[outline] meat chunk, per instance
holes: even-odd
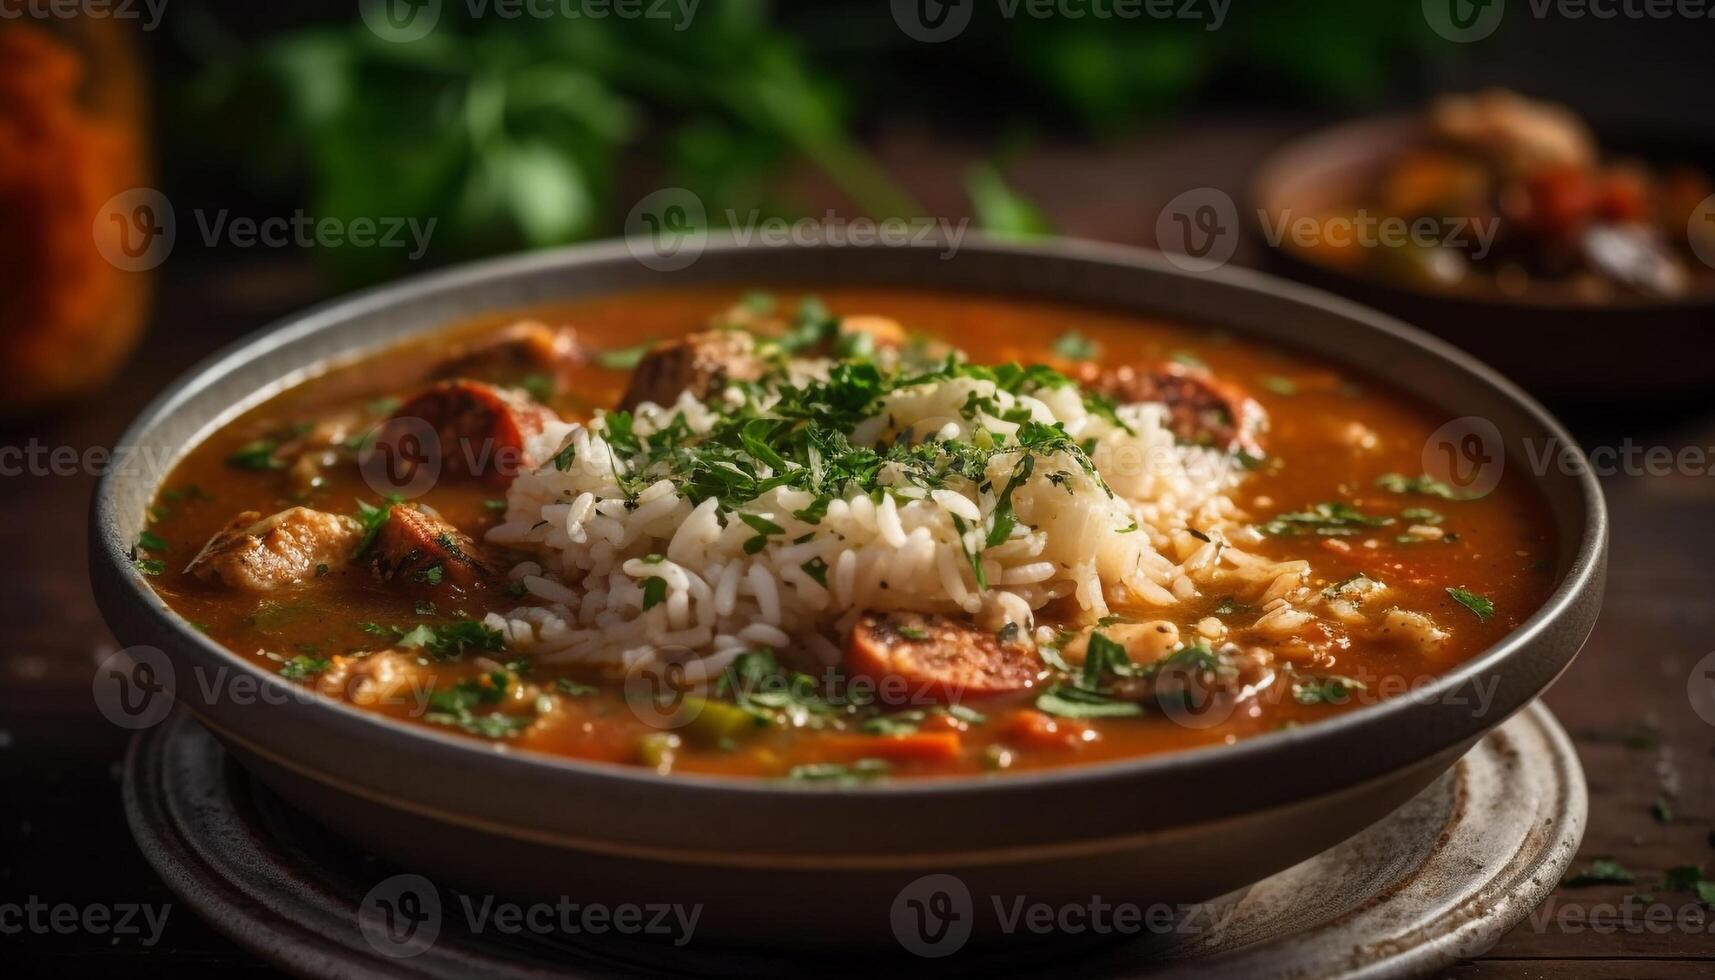
[[[186,572],[207,581],[250,592],[268,592],[344,567],[362,537],[358,523],[350,518],[297,506],[265,518],[257,511],[244,512],[214,535],[186,567]]]
[[[1160,403],[1168,407],[1170,431],[1183,442],[1215,447],[1227,451],[1242,451],[1257,458],[1264,454],[1258,439],[1266,427],[1266,416],[1259,404],[1238,387],[1220,380],[1204,371],[1168,362],[1146,370],[1127,365],[1110,369],[1087,363],[1079,368],[1077,380],[1084,388],[1123,403]]]
[[[1149,663],[1149,667],[1136,676],[1118,679],[1112,685],[1111,692],[1114,697],[1146,703],[1201,706],[1211,698],[1239,700],[1252,696],[1271,682],[1274,676],[1274,655],[1261,647],[1245,649],[1229,644],[1214,652],[1202,647],[1185,647],[1170,655]]]
[[[401,485],[414,479],[416,467],[439,464],[439,475],[479,478],[490,487],[504,488],[519,474],[539,464],[526,453],[527,441],[559,417],[551,410],[512,392],[479,382],[456,380],[437,383],[404,404],[381,428],[374,451],[389,463],[389,479]]]
[[[404,699],[423,688],[421,675],[424,670],[410,654],[396,650],[385,650],[366,655],[337,655],[331,658],[328,669],[315,677],[314,686],[322,693],[357,705],[370,706],[410,703]]]
[[[430,592],[447,589],[463,592],[478,591],[498,579],[497,567],[471,538],[450,523],[407,506],[395,505],[382,524],[364,558],[376,576],[381,582],[399,582]]]
[[[545,378],[555,392],[564,387],[568,371],[585,362],[585,354],[575,329],[569,326],[551,327],[536,321],[524,321],[505,328],[494,337],[458,349],[434,372],[437,378],[474,380],[514,387],[533,377]]]
[[[847,646],[846,667],[851,674],[881,682],[889,678],[903,678],[913,694],[923,691],[942,701],[954,702],[965,696],[980,697],[1032,688],[1044,668],[1030,643],[1020,635],[1008,639],[946,616],[900,612],[892,613],[864,613],[854,628]]]
[[[623,410],[632,410],[642,403],[671,404],[684,390],[701,399],[716,394],[732,382],[757,380],[764,375],[766,364],[757,353],[754,338],[746,331],[716,330],[694,334],[681,339],[658,344],[645,355],[635,370],[619,406]]]

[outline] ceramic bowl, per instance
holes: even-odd
[[[1480,283],[1443,289],[1410,285],[1372,273],[1352,273],[1308,259],[1288,245],[1273,246],[1265,239],[1287,219],[1353,208],[1394,154],[1421,141],[1421,126],[1417,117],[1389,116],[1356,121],[1317,131],[1283,146],[1263,160],[1252,177],[1250,194],[1269,269],[1374,307],[1437,334],[1494,366],[1535,394],[1567,407],[1598,407],[1618,395],[1668,406],[1701,396],[1715,378],[1706,359],[1684,356],[1684,351],[1706,346],[1715,317],[1715,273],[1690,261],[1698,280],[1684,297],[1617,296],[1608,302],[1593,302],[1552,284],[1544,284],[1517,298]],[[1711,164],[1715,159],[1710,147],[1632,134],[1610,134],[1602,145],[1624,147],[1667,164]]]
[[[608,902],[694,902],[706,906],[697,934],[721,941],[818,944],[895,941],[911,920],[923,876],[950,874],[970,893],[974,936],[998,933],[997,907],[1019,896],[1050,902],[1186,903],[1225,893],[1314,855],[1380,819],[1429,784],[1480,736],[1536,697],[1567,666],[1589,633],[1600,603],[1606,548],[1605,505],[1592,476],[1556,470],[1535,479],[1558,539],[1557,585],[1547,603],[1505,640],[1411,695],[1233,745],[1048,771],[833,787],[673,774],[530,754],[398,722],[305,692],[212,642],[161,602],[127,558],[159,476],[117,470],[101,481],[92,506],[91,573],[101,608],[122,644],[158,647],[170,663],[178,699],[273,790],[327,826],[405,868],[479,892]],[[459,267],[357,295],[284,321],[215,355],[156,398],[122,440],[175,458],[237,414],[329,364],[477,314],[594,294],[702,284],[871,284],[1022,295],[1136,311],[1302,349],[1390,383],[1456,416],[1482,416],[1496,424],[1508,458],[1524,461],[1524,440],[1571,439],[1544,410],[1499,375],[1440,341],[1353,303],[1263,275],[1232,270],[1192,275],[1151,252],[1069,242],[1009,244],[967,239],[949,259],[937,245],[898,247],[710,245],[690,267],[666,274],[641,265],[622,244],[601,244]]]

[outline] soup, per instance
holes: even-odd
[[[1552,585],[1556,557],[1543,504],[1518,473],[1480,496],[1423,474],[1423,447],[1445,415],[1331,364],[1221,333],[1104,310],[1011,298],[833,287],[808,294],[694,290],[607,297],[492,317],[330,369],[245,413],[189,452],[159,490],[135,562],[171,608],[226,647],[330,698],[510,748],[681,772],[833,782],[1038,769],[1223,743],[1328,717],[1417,688],[1499,640],[1539,607]]]

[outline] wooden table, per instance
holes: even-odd
[[[1610,856],[1636,872],[1638,883],[1562,890],[1485,956],[1449,972],[1458,977],[1688,977],[1712,975],[1715,934],[1663,923],[1695,912],[1695,898],[1655,887],[1665,868],[1688,863],[1715,870],[1715,781],[1710,776],[1715,727],[1694,712],[1686,690],[1694,666],[1715,647],[1715,579],[1710,572],[1715,536],[1715,406],[1689,417],[1631,418],[1619,402],[1605,415],[1570,420],[1586,445],[1705,448],[1703,472],[1663,476],[1617,474],[1604,479],[1613,515],[1613,559],[1606,607],[1592,640],[1547,700],[1574,736],[1588,775],[1592,805],[1581,861]],[[116,779],[128,735],[100,719],[90,694],[93,665],[114,646],[93,604],[86,578],[86,515],[93,475],[9,475],[0,478],[0,551],[9,561],[0,603],[7,638],[0,655],[0,902],[169,903],[174,899],[137,854],[123,822]],[[0,430],[0,447],[109,446],[152,394],[216,346],[323,296],[326,288],[302,260],[264,251],[226,256],[178,254],[164,267],[157,321],[142,351],[102,398],[61,416]],[[1237,188],[1244,169],[1287,129],[1241,122],[1102,151],[1044,149],[1020,161],[1015,179],[1072,233],[1149,245],[1157,209],[1178,192],[1200,184]],[[179,907],[174,909],[158,945],[77,934],[0,935],[0,963],[26,961],[69,975],[157,973],[224,977],[272,972]],[[933,214],[961,212],[957,174],[977,152],[905,131],[881,139],[881,154]],[[1628,912],[1617,904],[1636,892],[1654,894],[1654,905]],[[1658,797],[1667,800],[1673,817],[1664,823],[1651,813]]]

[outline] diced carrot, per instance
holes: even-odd
[[[1018,747],[1053,749],[1074,748],[1085,740],[1086,726],[1072,722],[1059,720],[1035,709],[1022,709],[1011,715],[1004,724],[1002,731],[1002,739]]]
[[[961,738],[957,732],[920,732],[900,735],[866,736],[833,736],[827,739],[826,746],[841,759],[877,758],[893,761],[942,761],[956,759],[961,751]]]

